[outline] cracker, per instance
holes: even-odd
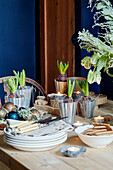
[[[94,130],[89,132],[85,132],[84,135],[96,135],[96,133],[107,132],[107,129],[101,129],[99,130]]]
[[[94,128],[96,126],[106,126],[107,131],[112,131],[112,129],[110,125],[105,123],[93,123]]]
[[[106,126],[94,126],[94,129],[106,129]]]
[[[107,135],[113,135],[113,131],[105,131],[107,132],[96,133],[96,136],[107,136],[105,135],[109,136]]]

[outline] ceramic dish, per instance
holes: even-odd
[[[4,141],[8,144],[12,146],[17,149],[21,150],[30,151],[42,151],[51,149],[66,141],[67,139],[67,135],[66,135],[61,139],[52,143],[48,143],[43,145],[41,143],[39,147],[39,145],[33,145],[35,144],[31,145],[33,144],[29,145],[25,144],[24,145],[19,143],[20,144],[16,143],[16,144],[12,142],[8,141],[6,141],[8,140],[4,138]]]
[[[8,142],[12,142],[13,143],[25,145],[25,144],[30,145],[30,144],[34,145],[32,144],[36,145],[34,144],[38,145],[42,144],[43,146],[43,144],[56,142],[60,140],[66,136],[66,132],[65,134],[57,138],[56,138],[49,140],[40,140],[42,141],[37,140],[33,141],[34,140],[28,140],[30,141],[26,140],[28,141],[22,140],[17,140],[10,138],[6,136],[4,136],[4,139],[8,141]]]
[[[55,145],[50,147],[37,148],[39,147],[33,148],[25,148],[17,146],[13,146],[13,148],[23,151],[28,151],[32,152],[36,151],[34,152],[39,151],[45,151],[50,150],[57,147],[59,145]]]
[[[49,142],[42,143],[38,143],[38,142],[34,144],[35,143],[29,143],[25,142],[27,143],[16,142],[8,140],[6,140],[8,139],[4,137],[4,141],[8,143],[8,144],[17,145],[15,146],[29,147],[34,147],[32,148],[36,147],[40,147],[51,146],[56,145],[62,143],[63,140],[64,142],[67,138],[67,135],[66,135],[61,138],[61,139],[53,141],[48,143]]]
[[[93,125],[87,125],[85,126],[79,127],[76,129],[75,130],[75,131],[81,140],[86,144],[91,147],[98,148],[100,148],[104,147],[109,144],[113,141],[113,135],[105,136],[91,136],[80,134],[85,130],[93,127]]]
[[[32,130],[32,132],[31,134],[32,135],[32,134],[33,133],[35,134],[33,135],[35,136],[31,136],[29,135],[30,136],[24,135],[26,136],[22,135],[17,135],[15,136],[11,134],[11,133],[6,131],[6,127],[4,130],[4,134],[7,136],[13,138],[11,139],[25,140],[25,141],[28,140],[42,140],[40,141],[44,140],[42,141],[47,140],[51,140],[55,138],[57,138],[65,134],[65,131],[63,130],[59,131],[55,133],[50,134],[43,136],[36,136],[37,133],[38,135],[38,130],[34,131],[34,132]]]

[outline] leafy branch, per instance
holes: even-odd
[[[104,70],[108,75],[113,77],[113,75],[109,73],[109,69],[112,68],[113,68],[113,34],[113,9],[112,5],[109,0],[95,0],[94,4],[93,1],[94,0],[89,0],[90,7],[92,7],[92,12],[96,7],[96,11],[93,18],[94,18],[94,23],[93,27],[98,26],[99,26],[107,32],[103,33],[98,33],[98,36],[100,37],[95,37],[87,30],[83,29],[83,31],[78,33],[78,41],[81,49],[84,49],[88,51],[89,52],[93,52],[93,54],[91,57],[89,56],[84,57],[82,61],[81,60],[81,65],[85,67],[86,69],[90,69],[88,73],[87,79],[90,84],[97,82],[99,85],[101,81],[101,70],[104,69]],[[98,21],[98,20],[102,17],[104,17],[105,21],[106,22],[100,23]],[[100,38],[102,37],[104,41],[103,42]]]

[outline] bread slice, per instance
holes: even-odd
[[[103,123],[93,123],[93,125],[94,127],[99,126],[105,126],[107,130],[108,131],[112,131],[113,130],[109,124]]]

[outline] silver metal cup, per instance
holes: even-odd
[[[66,119],[62,119],[67,123],[72,124],[75,122],[75,118],[76,114],[77,104],[79,102],[76,101],[71,103],[59,102],[59,108],[61,117],[67,117]]]
[[[17,91],[17,95],[25,97],[24,98],[24,99],[22,103],[21,102],[21,107],[23,107],[28,108],[30,105],[31,98],[31,94],[33,87],[31,86],[25,86],[25,89],[18,89]]]
[[[93,117],[94,108],[95,106],[96,100],[92,101],[80,101],[80,107],[82,115],[82,117],[91,118]]]

